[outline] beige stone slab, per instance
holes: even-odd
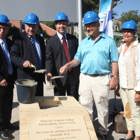
[[[40,140],[90,140],[90,137],[86,127],[85,122],[82,116],[74,115],[70,116],[66,115],[60,115],[58,116],[54,115],[50,115],[46,117],[40,117],[31,122],[29,126],[29,139]]]
[[[54,97],[51,97],[47,98],[37,98],[35,103],[31,104],[20,104],[19,111],[20,109],[20,140],[33,140],[31,139],[38,140],[63,140],[67,138],[69,140],[97,140],[97,138],[91,121],[88,112],[72,97],[66,97],[62,98]]]

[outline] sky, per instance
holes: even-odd
[[[119,18],[123,12],[127,12],[131,10],[138,10],[138,11],[140,15],[140,0],[123,0],[122,3],[119,4],[113,9],[115,13],[117,13],[116,19],[117,18]]]
[[[0,0],[0,13],[5,14],[11,19],[15,19],[22,20],[26,14],[32,12],[36,13],[39,17],[40,20],[45,20],[43,21],[50,20],[54,20],[54,18],[57,12],[63,11],[64,12],[68,15],[69,19],[69,20],[74,22],[78,21],[77,6],[77,0]]]

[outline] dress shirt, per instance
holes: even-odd
[[[0,39],[0,45],[4,53],[8,66],[8,74],[10,74],[10,76],[13,72],[13,68],[10,56],[9,52],[7,48],[7,44],[6,44],[5,40]]]
[[[60,34],[58,31],[57,34],[60,40],[64,50],[65,56],[68,63],[70,60],[70,55],[69,48],[66,36],[66,34]]]
[[[137,40],[131,43],[131,44],[125,53],[124,54],[125,47],[127,47],[125,43],[120,46],[119,49],[120,53],[119,60],[119,71],[120,87],[130,89],[135,89],[136,91],[140,91],[140,45]]]
[[[76,54],[74,58],[76,60],[80,62],[81,63],[80,70],[81,73],[86,74],[92,75],[93,74],[109,74],[111,71],[111,63],[113,62],[117,62],[118,60],[118,51],[114,40],[103,33],[99,35],[98,39],[94,40],[89,37],[87,37],[83,40],[82,41],[79,46]]]
[[[66,34],[63,35],[59,33],[58,31],[57,34],[57,35],[60,40],[60,41],[63,45],[63,36],[65,37],[67,44],[67,45],[69,48],[67,39]]]
[[[34,37],[30,37],[30,41],[31,39],[32,46],[34,50],[35,56],[35,60],[37,64],[37,69],[40,69],[42,67],[41,54],[40,46],[36,39]]]
[[[40,59],[41,61],[41,53],[40,46],[36,39],[33,37],[31,37],[31,41],[33,45],[34,43],[35,48]]]

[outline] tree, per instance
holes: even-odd
[[[86,11],[93,10],[98,11],[99,7],[99,0],[82,0],[82,13],[85,13]]]
[[[100,0],[82,0],[82,13],[85,13],[86,11],[93,10],[98,12],[99,8],[99,6]],[[123,1],[121,0],[111,0],[113,1],[112,6],[113,8],[119,4],[119,3]]]
[[[124,22],[124,21],[132,19],[136,21],[136,22],[140,21],[140,15],[138,15],[138,10],[133,10],[126,12],[122,13],[122,14],[119,20],[122,22]]]
[[[118,4],[122,3],[123,0],[111,0],[113,1],[113,5],[112,3],[113,8],[117,6]]]

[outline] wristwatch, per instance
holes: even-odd
[[[111,74],[110,77],[113,78],[118,78],[118,76],[113,74]]]

